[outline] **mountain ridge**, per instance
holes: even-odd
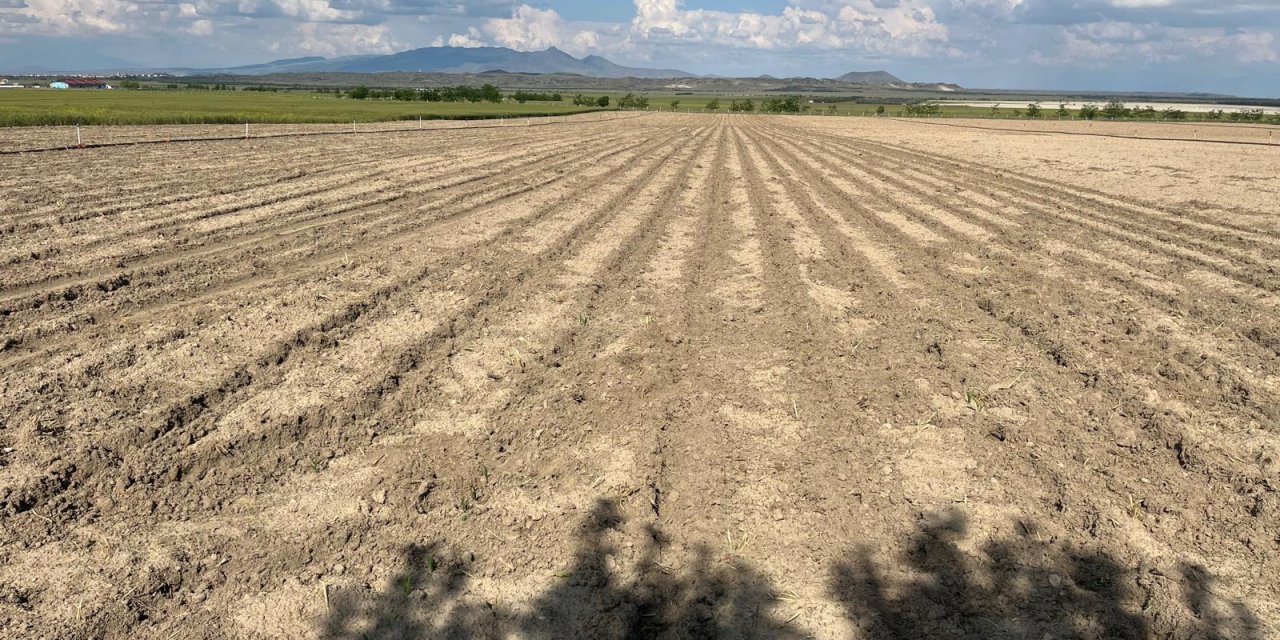
[[[441,46],[417,48],[390,54],[325,58],[314,56],[278,60],[265,63],[217,69],[182,69],[183,73],[194,74],[220,73],[231,75],[262,75],[285,72],[345,72],[354,73],[421,72],[467,74],[503,71],[510,73],[569,74],[606,78],[681,78],[698,76],[679,69],[657,69],[619,65],[599,55],[589,55],[579,59],[555,47],[539,51],[524,52],[504,47],[457,47]]]

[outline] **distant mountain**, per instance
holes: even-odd
[[[883,71],[860,72],[854,71],[835,78],[839,81],[849,83],[874,85],[887,84],[905,84],[904,81],[887,72]]]
[[[695,75],[681,70],[639,68],[619,65],[599,56],[592,55],[579,59],[554,47],[541,51],[523,52],[501,47],[427,47],[386,55],[369,55],[340,58],[304,57],[224,69],[180,70],[185,73],[220,73],[236,75],[261,75],[296,72],[340,72],[363,73],[390,72],[419,72],[473,74],[499,71],[523,74],[574,74],[591,77],[610,78],[668,78],[691,77]]]

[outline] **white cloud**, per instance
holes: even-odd
[[[1135,24],[1123,22],[1100,22],[1063,28],[1059,45],[1049,53],[1039,52],[1033,58],[1034,62],[1047,65],[1068,65],[1088,67],[1110,67],[1120,63],[1168,64],[1218,59],[1250,64],[1280,61],[1280,54],[1274,33],[1257,30],[1230,30],[1218,27],[1204,28],[1184,28],[1150,24]]]
[[[189,27],[185,31],[192,35],[200,37],[212,35],[213,31],[213,22],[205,19],[194,20]]]
[[[521,5],[515,8],[510,18],[494,18],[486,21],[482,30],[497,44],[521,51],[543,50],[549,47],[562,45],[574,34],[566,34],[566,23],[554,9],[539,9],[526,5]]]
[[[401,43],[392,38],[388,27],[381,25],[343,24],[311,22],[297,25],[292,31],[291,37],[284,40],[289,45],[278,49],[283,52],[325,56],[327,57],[360,53],[391,53],[408,47]]]

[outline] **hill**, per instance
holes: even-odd
[[[847,73],[836,78],[836,80],[843,82],[857,84],[907,84],[902,80],[886,71],[879,71],[861,72],[856,71]]]

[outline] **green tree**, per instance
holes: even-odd
[[[1121,119],[1129,117],[1132,113],[1130,109],[1126,106],[1124,102],[1118,99],[1112,99],[1102,108],[1101,115],[1109,119]]]
[[[878,105],[876,108],[875,112],[877,116],[882,116],[884,115],[886,110],[884,105]]]
[[[714,98],[706,104],[706,109],[713,111],[717,111],[720,107],[720,103],[718,98]]]
[[[681,101],[677,100],[671,100],[670,105],[672,112],[676,111]]]
[[[1031,103],[1027,105],[1026,113],[1028,117],[1033,118],[1037,118],[1041,117],[1042,109],[1039,103]]]
[[[1057,110],[1057,116],[1060,118],[1064,118],[1069,116],[1070,114],[1066,103],[1060,103],[1060,104]]]
[[[600,96],[596,101],[596,106],[603,108],[609,106],[610,102],[610,98],[607,96]]]
[[[362,100],[368,99],[370,96],[370,89],[363,85],[361,85],[347,92],[348,97],[353,99]]]
[[[1101,114],[1099,109],[1095,104],[1087,103],[1080,108],[1079,113],[1080,117],[1089,120],[1095,119]]]

